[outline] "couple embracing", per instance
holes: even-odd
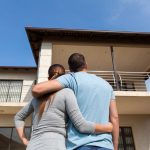
[[[32,91],[34,98],[23,108],[16,114],[15,119],[15,123],[19,136],[25,145],[27,145],[27,150],[94,150],[118,150],[118,142],[119,130],[118,115],[117,111],[115,97],[111,85],[103,79],[92,74],[87,73],[87,65],[85,59],[83,55],[78,53],[74,53],[69,57],[68,62],[70,73],[65,74],[65,70],[63,66],[58,64],[52,65],[49,69],[49,81],[43,82],[38,84],[34,86]],[[24,133],[24,121],[33,111],[33,129],[30,141],[27,140]]]

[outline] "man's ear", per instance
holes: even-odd
[[[70,67],[69,66],[69,71],[72,72]]]
[[[88,65],[86,61],[85,68],[86,70]]]

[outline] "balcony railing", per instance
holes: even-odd
[[[89,73],[94,74],[100,77],[101,77],[110,83],[115,91],[119,91],[117,90],[124,91],[150,91],[150,89],[147,88],[145,81],[149,79],[150,81],[150,72],[129,72],[117,71],[117,81],[116,79],[113,71],[89,71]],[[23,82],[19,81],[0,80],[0,102],[26,102],[33,98],[32,97],[31,91],[34,84],[30,85],[23,85]],[[117,89],[116,83],[120,84],[119,85],[119,89]],[[149,86],[150,88],[150,85]]]
[[[114,72],[112,71],[89,71],[89,73],[91,73],[103,78],[104,79],[110,83],[115,91],[118,90],[116,85],[118,81],[119,86],[119,90],[122,91],[146,91],[148,90],[146,86],[145,81],[150,78],[150,72],[128,72],[118,71],[116,72],[117,76],[117,81],[115,78]]]

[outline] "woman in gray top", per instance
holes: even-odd
[[[67,118],[69,115],[69,118],[74,124],[77,129],[78,130],[83,133],[92,133],[92,134],[100,132],[112,132],[112,128],[113,128],[111,123],[105,124],[107,125],[98,124],[91,122],[87,121],[83,118],[78,106],[76,98],[72,90],[67,88],[61,90],[56,93],[51,94],[40,97],[42,101],[36,100],[38,99],[33,99],[15,115],[15,125],[20,138],[25,145],[27,145],[27,150],[66,150],[65,142],[66,134],[66,130]],[[33,111],[33,123],[31,137],[30,141],[27,140],[24,133],[24,121]],[[65,74],[65,70],[63,66],[58,64],[54,64],[56,65],[52,65],[49,69],[49,79],[54,79],[61,75]]]

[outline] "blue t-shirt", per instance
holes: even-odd
[[[115,99],[115,97],[113,93],[113,90],[111,86],[108,82],[101,78],[95,75],[84,72],[79,72],[75,73],[70,73],[62,76],[56,79],[62,84],[63,87],[67,88],[71,88],[74,92],[77,98],[78,103],[80,110],[83,114],[84,118],[90,121],[103,124],[108,123],[109,119],[109,111],[110,101],[114,99]],[[71,121],[69,121],[67,130],[68,136],[67,145],[67,149],[70,150],[85,145],[90,145],[107,148],[112,149],[113,149],[112,136],[110,133],[93,134],[82,134],[78,132],[74,126]]]

